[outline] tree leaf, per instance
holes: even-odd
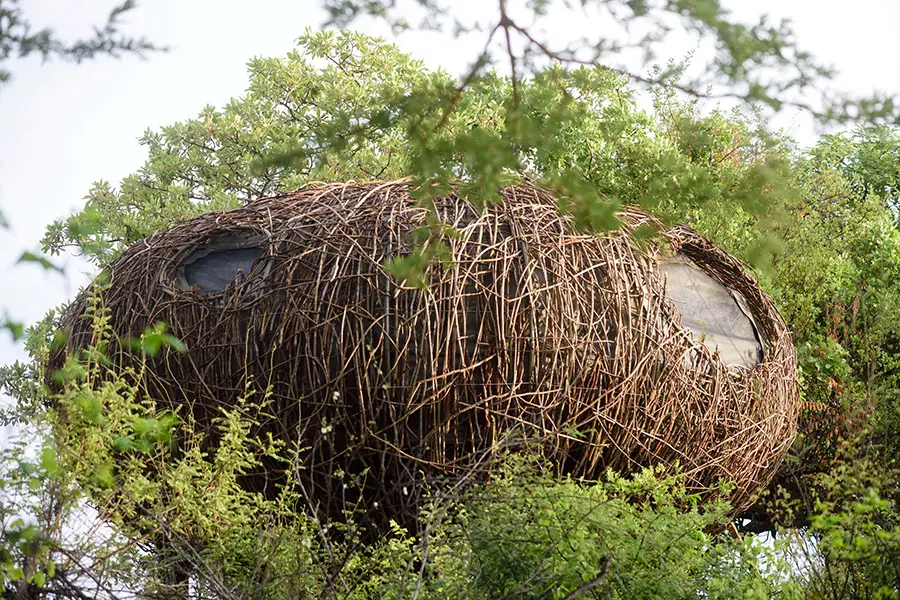
[[[43,255],[28,251],[25,251],[20,257],[16,263],[26,263],[30,262],[35,263],[42,267],[43,269],[56,271],[60,273],[64,273],[64,269],[56,265]]]

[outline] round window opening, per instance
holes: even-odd
[[[762,337],[754,322],[747,300],[739,293],[730,289],[710,275],[685,256],[677,254],[661,260],[659,270],[666,280],[666,293],[676,304],[682,315],[684,327],[690,331],[694,339],[713,351],[718,351],[721,359],[726,365],[754,367],[764,360]]]
[[[258,269],[259,262],[265,255],[264,236],[256,235],[225,234],[212,237],[191,250],[179,264],[176,276],[178,287],[184,290],[197,289],[204,295],[223,293],[232,282],[246,279],[254,269]]]

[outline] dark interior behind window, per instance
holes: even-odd
[[[203,248],[205,255],[188,259],[184,266],[184,275],[186,282],[189,287],[197,286],[202,293],[220,293],[235,279],[249,275],[254,262],[263,256],[264,250],[261,246],[244,248],[230,249],[215,249]]]

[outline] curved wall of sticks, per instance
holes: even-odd
[[[290,194],[257,200],[242,208],[206,214],[133,244],[109,267],[109,286],[101,295],[116,335],[123,340],[162,320],[188,349],[155,358],[142,385],[155,400],[192,417],[215,444],[214,417],[250,389],[267,400],[256,433],[271,433],[299,448],[297,475],[312,504],[334,516],[349,506],[363,506],[389,518],[416,514],[423,480],[437,475],[459,477],[481,468],[498,445],[533,440],[561,471],[588,478],[601,477],[605,469],[629,470],[652,464],[679,465],[692,489],[706,491],[723,478],[737,483],[732,501],[739,512],[772,477],[794,436],[798,397],[795,356],[789,332],[773,304],[739,262],[687,227],[663,228],[654,242],[640,249],[630,231],[659,224],[638,210],[621,211],[623,230],[605,235],[578,233],[550,193],[525,184],[503,190],[501,202],[482,211],[456,194],[439,199],[429,211],[415,205],[406,181],[313,186]],[[746,317],[740,360],[726,360],[725,341],[705,337],[696,315],[681,314],[679,294],[668,293],[665,267],[683,263],[723,290]],[[444,237],[449,259],[430,265],[423,287],[401,284],[384,272],[384,260],[412,252],[415,234],[435,214],[456,232]],[[86,290],[63,317],[71,351],[92,343]],[[284,463],[273,463],[269,470],[246,477],[245,486],[268,494],[284,478]],[[111,353],[120,366],[139,360],[124,345],[112,344]]]

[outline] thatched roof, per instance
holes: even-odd
[[[460,232],[447,239],[453,262],[430,266],[427,288],[404,287],[384,272],[384,260],[413,250],[412,231],[425,224],[429,211],[417,206],[405,181],[313,186],[291,194],[257,200],[242,208],[205,214],[131,245],[109,268],[110,283],[102,298],[117,336],[136,336],[155,322],[164,321],[189,349],[185,354],[170,353],[153,362],[147,391],[158,401],[190,411],[201,427],[209,427],[218,410],[252,389],[272,394],[260,430],[301,444],[300,476],[312,499],[333,513],[359,498],[388,516],[414,511],[423,476],[464,474],[499,441],[514,436],[537,440],[562,471],[589,478],[600,477],[605,469],[629,470],[649,464],[680,465],[692,488],[706,491],[722,477],[738,484],[733,500],[739,510],[771,479],[793,437],[797,412],[796,363],[789,332],[772,303],[738,261],[686,226],[663,231],[663,245],[641,250],[628,232],[654,221],[635,209],[619,213],[627,226],[607,236],[578,233],[550,193],[525,185],[502,190],[502,202],[482,212],[455,194],[435,201],[437,215]],[[730,308],[735,324],[717,329],[719,338],[700,340],[706,316],[682,317],[676,293],[668,294],[659,261],[686,265],[697,272],[685,279],[720,288],[717,302],[725,307],[729,293],[740,311]],[[70,349],[91,343],[86,292],[75,301],[66,318]],[[269,491],[284,467],[273,463],[271,471],[248,477],[247,486]],[[735,326],[744,345],[736,353],[748,360],[722,360]],[[116,356],[121,364],[136,360],[125,349]]]

